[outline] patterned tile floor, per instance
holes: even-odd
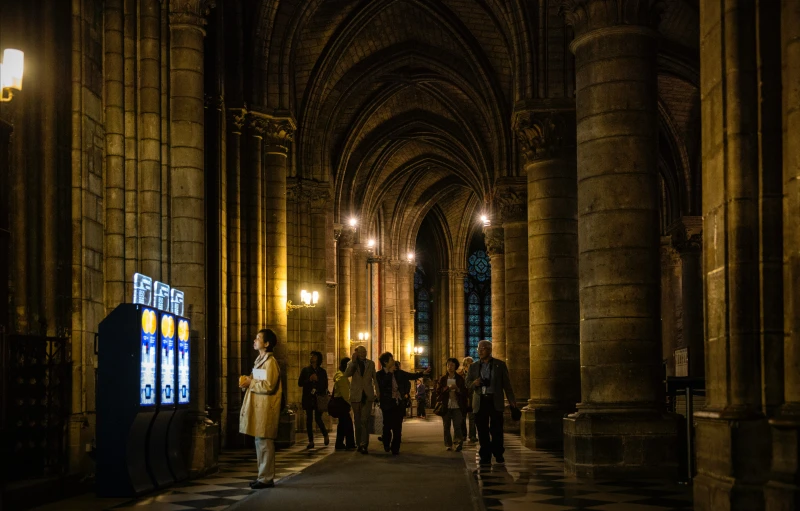
[[[195,510],[222,511],[256,491],[249,488],[249,483],[257,478],[257,463],[254,449],[224,451],[220,456],[218,472],[206,477],[176,484],[162,491],[137,499],[102,499],[89,494],[66,500],[42,507],[37,511],[85,511],[101,509],[151,511]],[[324,447],[321,435],[317,440],[316,449],[305,450],[305,435],[297,435],[300,440],[293,448],[278,451],[276,455],[276,482],[295,475],[314,463],[334,452],[333,437],[330,446]]]
[[[692,488],[663,481],[582,480],[564,475],[564,464],[560,453],[555,453],[531,450],[522,445],[518,435],[506,435],[504,440],[506,448],[504,465],[493,464],[490,468],[478,465],[477,445],[465,446],[463,453],[466,464],[480,491],[486,510],[521,511],[558,511],[581,510],[624,511],[692,511]]]

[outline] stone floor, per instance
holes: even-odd
[[[139,499],[102,499],[87,495],[40,507],[36,511],[92,511],[101,509],[155,511],[187,510],[191,509],[243,511],[250,509],[351,509],[354,484],[364,502],[375,502],[377,507],[420,506],[433,510],[451,508],[485,510],[565,511],[572,510],[631,511],[688,511],[692,510],[691,487],[677,485],[667,481],[580,480],[564,476],[560,453],[533,451],[523,446],[517,435],[506,435],[505,464],[482,467],[477,464],[477,445],[466,445],[461,454],[445,451],[441,437],[441,420],[431,414],[427,420],[415,419],[405,421],[402,454],[396,458],[384,452],[376,436],[372,437],[369,457],[353,452],[334,453],[332,445],[307,451],[304,444],[278,453],[276,462],[277,476],[275,490],[250,491],[248,483],[256,477],[255,453],[251,450],[227,452],[221,456],[219,473],[208,477],[176,485],[165,491]],[[396,492],[387,490],[396,487]]]

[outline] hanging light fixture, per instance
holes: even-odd
[[[11,100],[13,96],[12,90],[22,90],[22,82],[24,67],[24,52],[14,49],[5,49],[3,53],[3,60],[0,64],[0,102],[6,102]]]

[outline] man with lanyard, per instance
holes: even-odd
[[[367,352],[365,346],[358,346],[354,352],[353,356],[344,373],[344,377],[351,377],[350,400],[354,415],[356,444],[358,444],[358,452],[368,455],[369,435],[369,421],[372,404],[376,398],[376,393],[375,366],[373,361],[366,359]]]
[[[483,339],[478,346],[479,362],[470,366],[468,380],[472,382],[472,405],[477,427],[480,445],[479,454],[481,464],[490,464],[493,455],[499,464],[504,463],[503,426],[504,394],[512,408],[516,408],[515,398],[511,385],[507,365],[502,361],[492,357],[492,343]]]
[[[383,369],[377,373],[378,386],[380,397],[380,404],[384,422],[382,438],[385,452],[391,451],[393,455],[398,455],[402,436],[402,424],[405,413],[405,398],[403,394],[403,390],[410,387],[410,381],[418,379],[430,373],[430,367],[425,372],[409,373],[398,369],[392,354],[387,352],[378,357]]]

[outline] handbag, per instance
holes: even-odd
[[[438,400],[434,408],[434,414],[441,417],[445,415],[445,411],[442,400]]]
[[[329,399],[328,405],[326,410],[329,415],[334,418],[339,418],[340,412],[339,400],[336,398],[333,399]]]
[[[329,410],[329,405],[331,400],[330,395],[327,391],[325,394],[316,396],[317,402],[317,411],[324,412]]]

